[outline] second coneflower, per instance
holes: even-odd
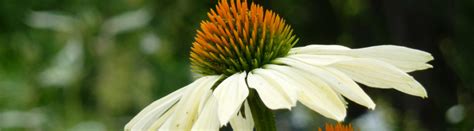
[[[430,54],[422,51],[394,45],[385,45],[356,49],[352,49],[337,45],[311,45],[303,47],[292,48],[298,41],[291,28],[281,17],[269,10],[264,11],[262,7],[252,3],[250,7],[246,2],[221,0],[215,8],[208,13],[209,20],[203,21],[198,31],[190,53],[191,69],[202,76],[190,84],[154,102],[144,109],[125,126],[125,130],[189,130],[193,129],[216,130],[228,123],[236,130],[252,130],[255,126],[256,130],[274,130],[274,121],[272,110],[283,109],[290,109],[295,106],[297,101],[326,117],[340,121],[344,120],[346,113],[346,105],[344,98],[348,99],[371,109],[375,109],[375,104],[367,94],[360,88],[356,82],[377,88],[392,88],[414,96],[428,97],[423,86],[406,73],[433,67],[426,63],[434,59]]]

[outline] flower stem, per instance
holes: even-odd
[[[248,99],[249,104],[253,118],[255,125],[255,127],[256,131],[276,131],[275,122],[275,118],[273,113],[272,110],[267,108],[261,100],[255,90],[250,90],[250,93]]]

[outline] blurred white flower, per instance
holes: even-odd
[[[450,123],[455,124],[460,122],[464,119],[465,115],[465,109],[463,105],[459,104],[457,105],[455,105],[449,108],[446,112],[446,118]]]
[[[131,11],[113,17],[109,19],[104,22],[102,27],[104,31],[113,36],[114,35],[125,32],[140,28],[145,27],[151,19],[152,18],[150,13],[149,13],[147,9],[139,9],[141,10]]]
[[[154,33],[149,32],[144,35],[140,43],[141,50],[146,54],[151,54],[155,53],[156,50],[160,50],[159,49],[161,45],[159,37]]]
[[[26,21],[26,23],[30,26],[35,28],[46,29],[51,29],[56,31],[65,32],[71,32],[74,30],[76,19],[72,17],[59,13],[52,12],[48,11],[34,11],[36,12],[32,12]]]
[[[55,86],[64,87],[74,82],[79,76],[82,69],[83,63],[83,47],[82,43],[80,39],[70,39],[64,47],[60,51],[53,60],[50,67],[49,67],[39,74],[39,79],[40,83],[47,86]]]

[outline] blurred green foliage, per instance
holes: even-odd
[[[109,130],[120,130],[137,113],[149,103],[189,83],[194,76],[189,69],[188,53],[195,33],[200,21],[206,18],[206,12],[216,4],[217,0],[203,1],[181,0],[121,0],[117,1],[71,0],[67,1],[53,0],[1,0],[0,8],[0,130],[70,130],[74,131]],[[374,120],[385,119],[374,128],[382,128],[392,130],[470,130],[474,127],[473,94],[474,65],[472,60],[474,21],[474,2],[466,0],[455,2],[447,0],[424,1],[398,0],[385,1],[369,0],[320,0],[316,1],[302,0],[282,0],[280,1],[255,1],[283,16],[294,29],[300,40],[297,46],[309,44],[342,44],[353,48],[381,44],[393,44],[402,45],[431,52],[435,56],[434,69],[412,74],[428,89],[430,99],[423,100],[394,91],[371,89],[366,90],[379,104],[376,111],[369,111],[351,102],[347,122],[360,123],[361,129],[367,129]],[[307,109],[298,108],[293,112],[279,112],[279,128],[297,130],[315,129],[324,123],[330,121]]]

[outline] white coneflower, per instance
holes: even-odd
[[[360,88],[356,82],[375,88],[392,88],[414,96],[427,97],[424,87],[406,72],[425,69],[433,67],[426,63],[434,59],[429,53],[404,47],[391,45],[385,45],[356,49],[352,49],[337,45],[311,45],[303,47],[292,48],[298,41],[291,28],[281,17],[269,10],[264,11],[262,7],[252,3],[250,7],[246,2],[221,0],[214,11],[212,8],[208,14],[209,20],[203,21],[193,44],[190,56],[192,70],[202,76],[190,84],[154,102],[144,109],[125,126],[125,130],[154,130],[158,129],[167,130],[217,130],[228,123],[236,130],[252,130],[255,126],[256,130],[274,130],[272,110],[283,109],[290,109],[295,106],[297,101],[326,117],[340,121],[344,120],[346,113],[346,104],[343,97],[371,109],[375,109],[375,104],[367,94]]]

